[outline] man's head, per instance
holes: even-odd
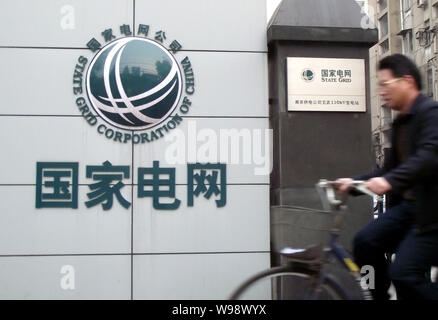
[[[380,95],[387,106],[395,110],[399,111],[406,107],[406,103],[412,100],[412,97],[417,96],[422,87],[421,75],[417,67],[410,59],[403,55],[399,54],[395,54],[384,58],[380,61],[378,69],[379,90]]]

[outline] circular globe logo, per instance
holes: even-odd
[[[165,48],[156,42],[145,38],[128,37],[113,41],[99,51],[91,63],[87,71],[86,80],[87,95],[95,111],[106,121],[112,125],[123,129],[134,130],[142,130],[150,128],[165,120],[177,107],[182,91],[182,77],[177,61]]]
[[[305,69],[302,73],[302,78],[307,82],[309,82],[313,80],[314,78],[314,74],[313,70],[309,69]]]

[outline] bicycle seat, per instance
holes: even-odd
[[[314,245],[305,249],[301,249],[285,248],[280,251],[280,255],[285,258],[296,261],[303,261],[307,262],[317,260],[319,260],[321,256],[322,250],[322,246],[320,245]]]

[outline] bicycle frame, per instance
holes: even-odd
[[[372,300],[371,295],[366,289],[362,288],[361,279],[360,269],[349,256],[345,250],[341,246],[337,244],[337,240],[340,235],[336,233],[330,234],[330,243],[328,249],[324,253],[322,261],[322,266],[328,262],[333,256],[348,270],[357,283],[362,289],[363,297],[367,300]],[[327,276],[322,267],[320,271],[319,270],[316,286],[312,296],[311,295],[310,300],[315,300],[320,292],[318,289],[322,286]],[[332,284],[336,284],[337,289],[341,292],[344,297],[349,297],[349,295],[342,285],[340,285],[337,281],[332,279]]]
[[[346,209],[344,204],[346,199],[345,197],[341,200],[335,198],[333,187],[334,183],[322,179],[317,185],[317,188],[323,202],[323,206],[328,210],[337,212],[334,220],[334,224],[330,234],[330,238],[328,248],[330,249],[325,252],[324,260],[328,261],[332,255],[345,267],[356,280],[358,284],[363,290],[365,299],[372,299],[370,293],[362,288],[360,269],[349,256],[343,248],[337,244],[337,242],[341,228],[343,223],[343,219]],[[354,181],[353,185],[355,189],[371,196],[375,196],[376,195],[364,188],[361,181]],[[319,282],[319,286],[324,282],[324,272],[321,272]],[[348,295],[341,285],[338,289],[346,296]],[[328,189],[327,186],[331,186]]]

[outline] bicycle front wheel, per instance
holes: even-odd
[[[322,284],[320,285],[311,272],[304,269],[297,269],[290,266],[281,266],[266,270],[255,275],[246,281],[235,290],[229,299],[234,300],[325,300],[343,300],[348,299],[343,292],[339,285],[330,276],[325,276]]]

